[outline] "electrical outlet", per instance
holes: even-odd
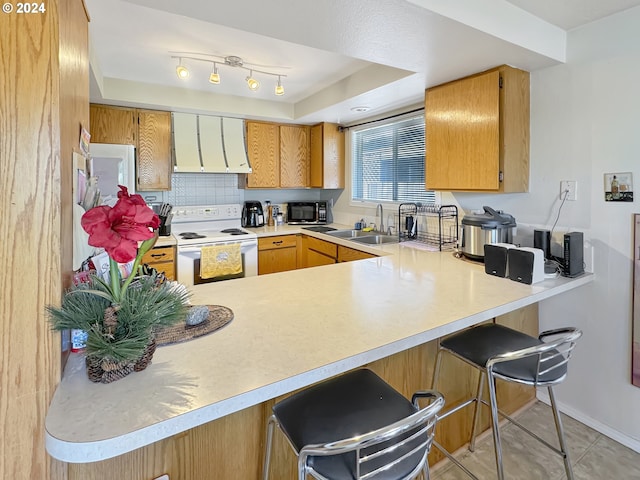
[[[568,201],[577,201],[577,181],[561,181],[560,190],[560,199],[566,199]],[[566,197],[565,196],[565,192],[567,192]]]
[[[170,480],[168,474],[164,474],[160,476],[153,479],[154,480]]]

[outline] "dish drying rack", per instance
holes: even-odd
[[[414,203],[404,203],[399,205],[397,229],[400,242],[417,241],[431,246],[440,251],[456,248],[459,229],[457,205],[421,205]]]

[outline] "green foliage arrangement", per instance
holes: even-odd
[[[51,324],[55,330],[78,329],[88,333],[86,348],[87,372],[91,380],[106,383],[122,378],[132,371],[138,371],[146,368],[155,350],[154,329],[173,324],[186,317],[188,294],[182,286],[165,282],[163,277],[154,273],[146,274],[141,265],[141,259],[156,243],[158,236],[159,218],[139,194],[130,195],[125,187],[121,186],[117,202],[113,207],[102,205],[88,210],[82,217],[82,227],[89,235],[88,243],[93,246],[103,248],[109,256],[109,280],[105,281],[94,274],[90,276],[88,282],[76,285],[66,292],[59,307],[51,306],[47,308]],[[131,274],[124,280],[117,263],[127,263],[133,261]]]
[[[93,275],[88,283],[81,283],[66,292],[60,307],[46,307],[54,330],[79,329],[88,332],[86,351],[88,356],[101,358],[116,362],[133,361],[140,357],[152,337],[154,329],[175,324],[186,317],[188,295],[184,289],[178,289],[167,282],[161,282],[160,276],[153,275],[136,277],[124,292],[118,303],[114,302],[109,284]]]

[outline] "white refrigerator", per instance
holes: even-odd
[[[91,176],[97,178],[97,184],[103,204],[112,205],[117,201],[118,185],[126,186],[130,194],[135,193],[136,180],[135,167],[135,147],[131,145],[101,144],[92,143],[90,146],[90,168]]]

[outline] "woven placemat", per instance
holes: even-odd
[[[157,346],[165,345],[183,342],[209,334],[227,325],[234,317],[233,311],[227,307],[218,305],[208,305],[209,311],[208,319],[199,324],[191,326],[183,322],[172,326],[163,328],[157,331],[155,337]]]

